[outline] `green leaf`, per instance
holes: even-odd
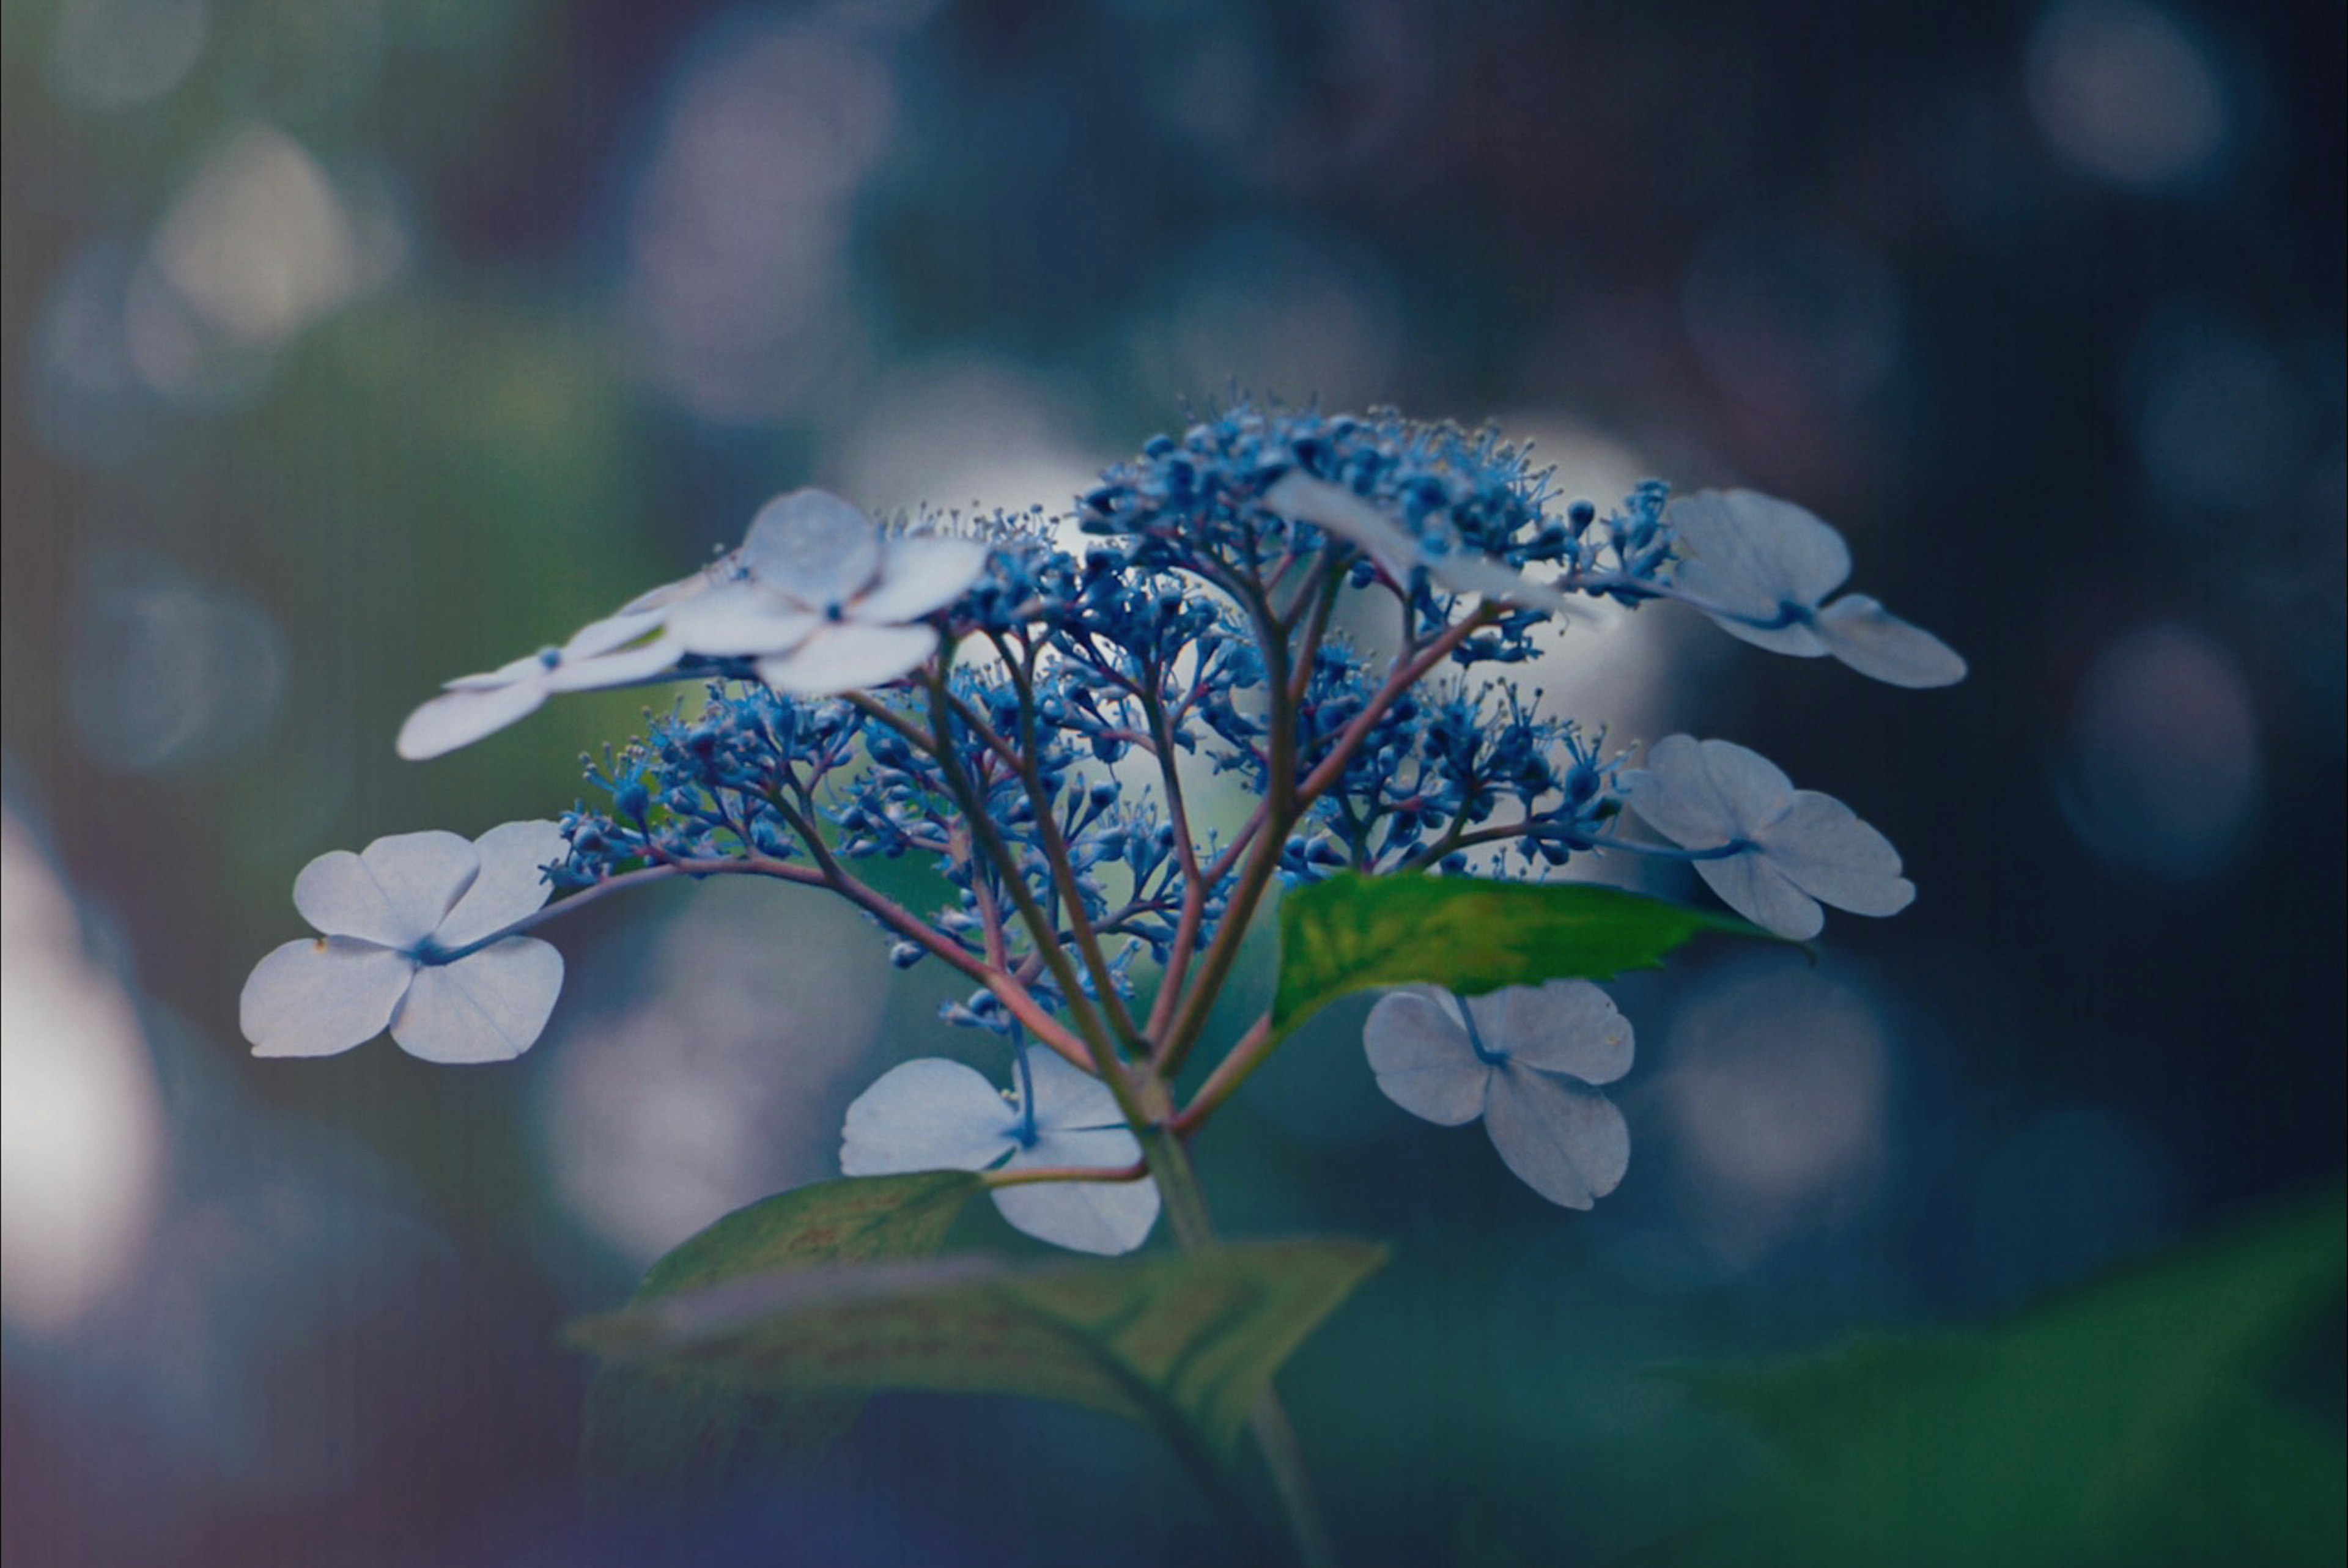
[[[819,1453],[851,1428],[864,1401],[858,1393],[755,1390],[690,1369],[607,1366],[599,1369],[586,1399],[582,1468],[591,1491],[618,1496],[724,1484],[760,1469]],[[656,1261],[631,1301],[631,1310],[747,1277],[879,1258],[924,1258],[933,1255],[980,1179],[968,1172],[932,1172],[824,1182],[769,1197],[724,1217]]]
[[[1989,1332],[1872,1339],[1774,1368],[1675,1374],[1773,1439],[1778,1460],[1746,1510],[1657,1560],[1700,1562],[1733,1545],[1740,1562],[1820,1564],[2338,1563],[2348,1542],[2342,1437],[2261,1390],[2256,1378],[2321,1317],[2334,1334],[2344,1266],[2343,1205],[2337,1194],[2211,1244],[2193,1246],[2052,1299]]]
[[[1333,999],[1365,988],[1432,982],[1465,995],[1560,978],[1607,979],[1625,969],[1658,967],[1665,955],[1700,933],[1716,932],[1783,940],[1747,922],[1592,884],[1523,884],[1415,875],[1372,876],[1344,874],[1288,894],[1281,906],[1281,968],[1272,1016],[1274,1030],[1284,1032]]]
[[[667,1296],[574,1326],[572,1340],[616,1361],[688,1371],[745,1389],[855,1392],[891,1389],[1005,1393],[1053,1399],[1147,1422],[1159,1429],[1186,1457],[1227,1457],[1251,1408],[1288,1355],[1386,1255],[1384,1247],[1346,1240],[1233,1244],[1196,1252],[1017,1266],[981,1256],[811,1268],[761,1276]]]

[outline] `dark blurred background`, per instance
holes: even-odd
[[[1616,989],[1639,1030],[1629,1180],[1588,1216],[1550,1208],[1509,1179],[1480,1135],[1416,1123],[1377,1096],[1345,1008],[1292,1043],[1200,1150],[1230,1228],[1388,1235],[1399,1259],[1292,1367],[1292,1406],[1347,1541],[1367,1561],[1601,1562],[1716,1508],[1750,1456],[1645,1366],[1827,1344],[1859,1328],[1971,1321],[2337,1175],[2343,1163],[2343,7],[2062,0],[2050,5],[850,4],[730,7],[442,0],[8,0],[5,56],[5,1523],[10,1564],[1208,1561],[1213,1522],[1141,1434],[1020,1402],[890,1397],[822,1467],[675,1520],[582,1523],[572,1467],[585,1364],[554,1339],[564,1319],[621,1300],[644,1262],[738,1203],[832,1173],[844,1104],[891,1061],[984,1048],[934,1021],[944,977],[894,973],[856,917],[780,889],[682,889],[558,927],[573,978],[547,1036],[517,1065],[441,1070],[378,1042],[329,1061],[257,1064],[236,1033],[235,996],[252,961],[301,929],[287,891],[308,857],[389,832],[555,814],[577,795],[576,755],[641,723],[642,693],[572,700],[451,760],[399,764],[389,737],[441,679],[499,662],[706,559],[772,491],[819,482],[875,508],[1066,506],[1090,472],[1231,392],[1504,424],[1602,506],[1644,475],[1788,495],[1845,529],[1868,590],[1962,648],[1972,679],[1921,695],[1746,650],[1663,607],[1571,639],[1539,682],[1620,744],[1684,728],[1751,743],[1889,832],[1921,892],[1896,921],[1832,920],[1819,964],[1713,951]],[[986,1213],[964,1239],[1020,1245]]]

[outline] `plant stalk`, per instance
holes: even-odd
[[[1336,1558],[1294,1431],[1275,1390],[1268,1387],[1250,1414],[1250,1428],[1265,1462],[1299,1561],[1307,1568],[1335,1568]],[[1158,1184],[1172,1235],[1183,1251],[1194,1251],[1213,1245],[1216,1239],[1204,1196],[1179,1136],[1162,1123],[1142,1132],[1145,1158]]]

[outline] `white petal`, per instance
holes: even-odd
[[[719,585],[735,579],[739,570],[739,550],[721,558],[699,572],[645,591],[623,605],[614,617],[660,611],[663,619],[680,603],[694,599]]]
[[[667,628],[686,651],[716,657],[754,656],[788,651],[824,623],[821,615],[755,582],[742,581],[717,588],[673,611]]]
[[[843,1132],[841,1170],[850,1176],[936,1169],[980,1170],[989,1167],[1014,1147],[1015,1112],[985,1077],[968,1066],[942,1059],[921,1059],[892,1067],[849,1106]]]
[[[1715,624],[1738,640],[1773,653],[1797,658],[1819,658],[1829,652],[1827,645],[1807,621],[1783,626],[1756,626],[1736,617],[1705,612]]]
[[[1032,1081],[1035,1123],[1040,1135],[1109,1127],[1124,1130],[1123,1115],[1108,1085],[1051,1050],[1039,1049],[1026,1051],[1026,1079]],[[1138,1156],[1138,1144],[1134,1153],[1110,1163],[1125,1163]],[[1013,1079],[1014,1089],[1024,1081],[1015,1069]],[[1046,1161],[1051,1163],[1078,1163],[1086,1161]]]
[[[839,497],[808,487],[774,497],[753,518],[743,547],[744,559],[752,578],[815,610],[847,603],[870,586],[880,568],[881,544],[878,528],[863,512]]]
[[[482,688],[449,690],[420,705],[405,722],[395,743],[397,755],[408,761],[428,760],[467,746],[520,720],[543,704],[547,694],[544,666],[532,660],[540,673],[525,682]]]
[[[1790,809],[1796,791],[1786,773],[1754,750],[1724,740],[1713,739],[1701,742],[1702,765],[1741,835],[1752,836]]]
[[[339,849],[314,857],[297,876],[293,893],[294,905],[314,929],[332,935],[349,936],[393,948],[410,948],[430,931],[430,924],[420,932],[395,907],[356,853]]]
[[[684,640],[672,631],[663,630],[641,643],[584,659],[566,661],[549,671],[545,679],[548,691],[562,692],[618,687],[652,680],[673,668],[688,651]]]
[[[1653,827],[1686,848],[1716,848],[1740,838],[1754,839],[1793,805],[1795,792],[1784,772],[1757,753],[1729,742],[1673,735],[1649,747],[1648,767],[1623,774],[1622,785],[1633,809]]]
[[[1727,858],[1695,862],[1697,872],[1721,899],[1739,914],[1778,935],[1796,940],[1807,940],[1817,936],[1823,927],[1823,915],[1817,902],[1794,885],[1762,849],[1753,849]]]
[[[1874,679],[1906,688],[1931,688],[1958,683],[1968,672],[1964,660],[1939,638],[1890,612],[1870,597],[1852,593],[1825,608],[1815,620],[1816,631],[1826,651],[1849,667]]]
[[[1413,1114],[1440,1125],[1454,1126],[1472,1121],[1482,1112],[1486,1083],[1493,1070],[1476,1056],[1467,1033],[1457,1018],[1431,998],[1410,992],[1392,992],[1381,999],[1364,1025],[1365,1049],[1379,1086],[1390,1100]]]
[[[1683,551],[1673,579],[1687,590],[1738,611],[1767,620],[1787,604],[1812,610],[1849,578],[1851,563],[1847,545],[1835,528],[1797,505],[1747,490],[1704,492],[1674,502],[1666,513]]]
[[[999,1211],[1016,1229],[1055,1245],[1094,1254],[1113,1255],[1132,1251],[1145,1240],[1160,1210],[1160,1196],[1153,1180],[1117,1183],[1050,1183],[1000,1188],[994,1194]],[[1004,1168],[1069,1166],[1107,1169],[1128,1166],[1142,1159],[1140,1145],[1130,1131],[1121,1124],[1091,1131],[1041,1132],[1035,1143],[1015,1152]],[[1060,1060],[1046,1050],[1031,1051],[1031,1063]],[[1086,1076],[1062,1061],[1062,1067],[1079,1077]]]
[[[1492,1078],[1485,1109],[1486,1127],[1498,1152],[1510,1170],[1546,1199],[1570,1208],[1587,1209],[1618,1185],[1628,1166],[1628,1128],[1619,1110],[1600,1092],[1570,1079],[1513,1063]]]
[[[569,848],[559,825],[551,820],[534,820],[502,824],[474,841],[480,870],[469,888],[430,935],[437,946],[448,950],[477,942],[542,907],[555,890],[541,873],[543,866],[567,858]]]
[[[986,546],[977,540],[935,535],[897,537],[887,543],[880,581],[848,610],[852,619],[877,624],[894,624],[918,620],[949,604],[961,596],[983,572],[989,553]]]
[[[354,1048],[383,1031],[407,988],[417,966],[407,955],[370,943],[342,938],[307,938],[283,944],[266,956],[251,973],[240,997],[240,1027],[257,1056],[326,1056]]]
[[[1632,1026],[1603,990],[1585,979],[1552,979],[1538,987],[1512,987],[1468,999],[1486,1045],[1514,1061],[1567,1074],[1591,1084],[1612,1082],[1628,1071],[1634,1057]]]
[[[1831,796],[1806,790],[1797,794],[1792,809],[1767,830],[1762,844],[1769,862],[1803,891],[1834,907],[1866,916],[1890,916],[1907,907],[1914,897],[1914,886],[1900,876],[1901,863],[1897,850],[1884,835]]]
[[[558,949],[535,938],[514,936],[453,963],[419,968],[390,1026],[393,1038],[407,1052],[427,1061],[448,1064],[469,1064],[510,1060],[524,1052],[542,1030],[561,989],[564,965]]]
[[[1391,514],[1352,490],[1292,470],[1265,491],[1262,505],[1292,520],[1312,524],[1362,548],[1390,577],[1406,584],[1414,568],[1424,565],[1437,583],[1455,592],[1476,593],[1498,602],[1555,612],[1570,609],[1567,597],[1555,589],[1531,581],[1502,561],[1473,550],[1439,554],[1430,551]]]
[[[1578,613],[1579,610],[1565,594],[1552,587],[1535,582],[1496,558],[1468,549],[1439,556],[1421,550],[1420,557],[1437,584],[1453,592],[1478,594],[1495,602],[1556,614]]]
[[[624,610],[589,623],[572,635],[558,651],[562,663],[590,659],[633,642],[658,629],[666,618],[664,611],[644,610]]]
[[[388,904],[406,922],[420,922],[426,934],[434,929],[478,876],[480,865],[478,847],[455,833],[436,829],[383,836],[373,841],[359,854],[365,867],[382,889]]]
[[[328,935],[354,937],[392,948],[409,948],[426,939],[471,882],[480,864],[473,845],[456,834],[432,830],[378,838],[358,855],[338,850],[314,858],[297,876],[293,895],[296,907],[315,928]]]
[[[1363,549],[1391,577],[1406,581],[1411,566],[1419,559],[1418,541],[1394,517],[1345,487],[1320,480],[1293,469],[1267,489],[1262,500],[1266,507],[1294,521],[1313,525]]]
[[[540,680],[560,657],[558,651],[547,650],[513,660],[493,671],[461,676],[445,682],[443,690],[456,692],[484,692],[532,683]]]
[[[925,625],[881,626],[841,622],[825,624],[793,652],[757,661],[757,669],[761,680],[778,690],[803,696],[822,696],[876,687],[911,673],[937,650],[939,635]]]
[[[1737,825],[1730,807],[1712,781],[1700,743],[1692,736],[1675,733],[1648,747],[1646,768],[1623,773],[1619,784],[1633,810],[1654,829],[1683,847],[1700,849],[1721,846],[1737,836]]]

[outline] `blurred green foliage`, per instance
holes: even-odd
[[[606,1364],[600,1366],[587,1396],[582,1438],[582,1471],[592,1499],[622,1503],[634,1495],[711,1494],[767,1474],[775,1464],[806,1460],[826,1449],[850,1427],[866,1401],[861,1392],[759,1389],[694,1369]],[[822,1183],[778,1194],[726,1215],[657,1261],[627,1305],[633,1310],[676,1295],[771,1272],[882,1258],[921,1258],[934,1254],[979,1183],[974,1173],[932,1172]]]
[[[1015,1265],[970,1254],[928,1263],[825,1264],[749,1275],[695,1292],[667,1295],[574,1325],[572,1342],[623,1363],[683,1368],[747,1388],[1012,1393],[1049,1399],[1144,1422],[1159,1430],[1192,1466],[1231,1456],[1249,1413],[1280,1366],[1363,1280],[1386,1262],[1386,1248],[1363,1242],[1313,1239],[1224,1244],[1192,1251]],[[859,1177],[808,1189],[818,1201],[861,1202]]]
[[[1634,1560],[1642,1564],[1739,1563],[1923,1568],[1975,1564],[2333,1564],[2348,1546],[2348,1450],[2338,1430],[2276,1392],[2273,1375],[2312,1334],[2336,1336],[2348,1264],[2343,1197],[2337,1192],[2058,1296],[2007,1322],[1982,1331],[1860,1338],[1838,1350],[1763,1368],[1673,1373],[1767,1437],[1774,1460],[1745,1503],[1703,1531]]]

